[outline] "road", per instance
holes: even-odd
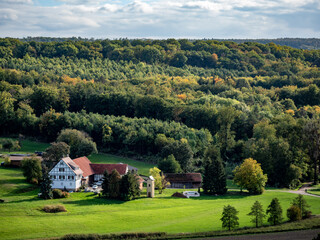
[[[298,194],[310,196],[316,197],[320,197],[320,195],[318,195],[307,193],[307,190],[313,188],[309,186],[311,186],[311,183],[307,183],[305,184],[298,190],[290,190],[285,192],[288,192]]]
[[[307,230],[291,231],[287,232],[271,233],[260,234],[231,236],[222,237],[206,238],[198,238],[195,240],[202,240],[200,239],[210,240],[208,239],[217,240],[311,240],[315,238],[319,233],[320,235],[320,229],[313,229],[311,230]]]

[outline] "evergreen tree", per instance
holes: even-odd
[[[228,206],[224,206],[224,207],[221,220],[222,222],[222,226],[223,228],[227,228],[229,231],[239,225],[238,219],[239,221],[238,215],[237,217],[238,212],[235,208],[229,205]]]
[[[308,218],[308,215],[309,217],[311,213],[312,212],[307,209],[311,206],[309,206],[306,201],[303,197],[304,196],[300,194],[293,200],[292,204],[293,206],[297,206],[300,210],[300,215],[301,213],[300,219],[304,218]]]
[[[110,175],[109,178],[109,182],[108,186],[109,192],[109,197],[113,199],[118,199],[120,196],[120,183],[121,177],[117,170],[114,169]]]
[[[227,192],[226,183],[226,176],[222,161],[220,155],[220,150],[215,147],[211,147],[206,151],[205,156],[204,172],[203,181],[203,188],[205,193],[210,194],[224,194]]]
[[[256,227],[257,227],[261,226],[263,222],[263,218],[265,218],[265,215],[263,211],[263,207],[261,203],[259,201],[255,201],[255,202],[251,208],[251,212],[248,215],[253,217],[251,221],[254,223],[255,223]]]
[[[102,195],[108,198],[110,193],[109,186],[109,184],[110,180],[109,175],[107,171],[105,171],[103,175],[105,176],[103,176],[102,191]]]
[[[40,187],[41,197],[41,198],[46,199],[51,199],[53,197],[51,185],[52,184],[52,180],[51,180],[46,167],[43,167],[42,172],[42,179]]]
[[[122,200],[128,201],[140,196],[140,190],[137,176],[132,173],[129,172],[121,178],[120,185],[120,195]]]
[[[267,209],[266,213],[269,215],[268,222],[274,225],[275,225],[279,224],[282,220],[282,209],[279,200],[277,198],[273,198],[271,202]]]

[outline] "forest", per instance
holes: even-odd
[[[203,171],[203,160],[206,150],[213,145],[219,149],[229,177],[233,169],[247,158],[256,159],[268,177],[267,185],[281,187],[296,187],[302,181],[317,179],[319,169],[320,121],[320,50],[307,50],[277,45],[273,42],[264,44],[250,41],[239,43],[230,41],[177,39],[155,40],[128,39],[110,40],[55,39],[39,38],[26,41],[3,37],[0,41],[0,135],[7,136],[22,134],[49,142],[55,141],[60,131],[69,128],[84,131],[95,141],[100,151],[136,157],[144,161],[156,162],[173,154],[184,172]]]

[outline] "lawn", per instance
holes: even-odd
[[[20,147],[21,147],[21,149],[17,151],[15,150],[10,152],[11,153],[31,153],[31,154],[35,152],[36,151],[43,151],[51,145],[47,143],[33,141],[29,140],[22,140],[21,143],[22,143]],[[0,153],[4,154],[8,154],[9,152],[0,150]],[[0,139],[4,139],[5,138],[0,138]],[[19,139],[15,139],[13,140],[17,140]]]
[[[320,185],[314,185],[312,188],[307,190],[307,192],[311,194],[320,195]]]
[[[162,231],[170,233],[211,231],[221,229],[221,214],[223,207],[228,204],[233,206],[239,211],[240,227],[251,226],[250,217],[246,215],[250,210],[251,205],[257,200],[261,201],[265,209],[275,196],[279,199],[284,211],[289,207],[291,202],[297,195],[291,193],[272,191],[267,191],[262,195],[257,196],[241,195],[237,189],[224,196],[203,196],[192,199],[179,199],[170,197],[175,190],[165,190],[164,194],[156,194],[155,198],[145,198],[145,191],[140,198],[129,202],[113,201],[100,198],[90,193],[72,193],[69,199],[41,200],[36,197],[38,189],[34,189],[32,185],[25,183],[20,169],[12,169],[0,168],[0,198],[7,202],[0,204],[0,225],[5,227],[0,227],[0,239],[20,239],[43,238],[61,236],[70,233],[92,233],[139,232]],[[66,213],[49,214],[38,210],[43,206],[50,204],[62,204],[68,209]],[[304,196],[314,214],[320,214],[320,198]]]

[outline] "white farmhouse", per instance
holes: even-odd
[[[74,190],[78,189],[81,185],[81,181],[83,174],[83,172],[77,164],[69,157],[64,157],[66,158],[63,158],[53,167],[49,173],[51,177],[52,183],[52,188],[62,189],[66,188],[68,190]]]
[[[128,164],[95,164],[91,163],[87,157],[83,157],[77,158],[73,160],[69,157],[65,157],[60,160],[49,172],[52,182],[52,189],[65,189],[75,191],[83,185],[91,184],[94,182],[101,181],[106,170],[109,175],[113,170],[117,170],[121,177],[128,172]]]

